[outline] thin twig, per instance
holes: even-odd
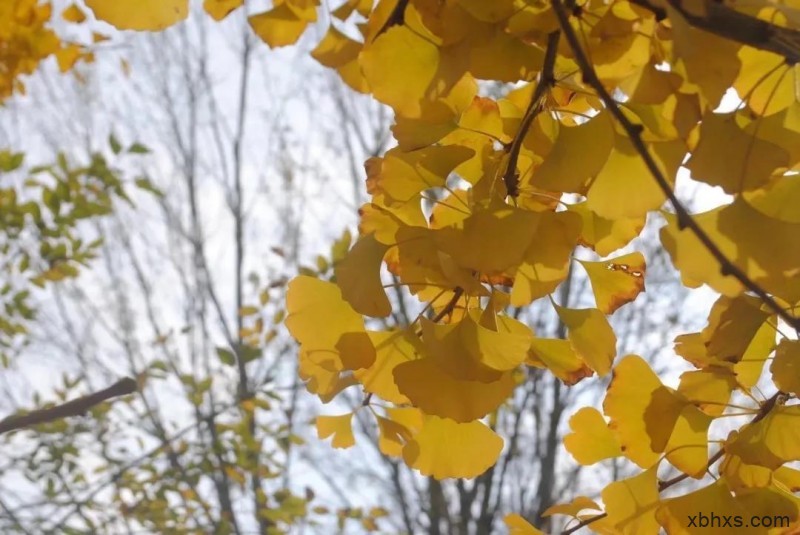
[[[678,218],[678,225],[681,230],[688,228],[720,265],[722,274],[733,276],[747,289],[755,294],[780,317],[796,330],[800,330],[800,318],[793,317],[780,304],[727,257],[692,217],[676,196],[669,182],[650,153],[641,136],[644,127],[632,122],[620,109],[617,103],[599,79],[569,22],[569,16],[561,0],[552,0],[552,5],[560,25],[573,53],[575,61],[581,69],[584,83],[593,88],[606,107],[623,128],[629,137],[632,144],[674,209]]]
[[[529,105],[521,121],[520,127],[508,149],[509,155],[508,164],[503,179],[509,196],[514,197],[519,195],[517,163],[522,144],[534,120],[543,109],[546,92],[555,84],[554,68],[561,31],[553,31],[548,36],[543,66],[539,81],[535,88]]]
[[[137,382],[131,378],[123,378],[106,389],[71,400],[60,405],[28,412],[24,414],[12,415],[0,421],[0,434],[74,416],[84,415],[95,406],[112,398],[129,394],[137,391]]]

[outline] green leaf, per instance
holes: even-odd
[[[227,349],[221,347],[217,347],[216,350],[219,360],[224,364],[230,366],[234,366],[236,362],[236,358],[234,353]]]

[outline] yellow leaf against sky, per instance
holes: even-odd
[[[367,92],[369,88],[363,77],[357,60],[363,44],[352,39],[331,25],[323,38],[312,52],[311,56],[323,65],[337,70],[343,81],[353,89],[359,92]]]
[[[607,515],[607,522],[613,526],[621,535],[654,535],[659,533],[659,525],[655,516],[656,511],[661,503],[658,488],[657,467],[653,467],[633,477],[613,482],[602,491],[602,497]]]
[[[153,31],[162,30],[186,18],[188,14],[189,0],[86,0],[86,4],[94,13],[96,17],[122,30],[148,30]]]
[[[440,53],[437,46],[403,25],[396,25],[389,28],[363,49],[359,58],[359,63],[373,95],[376,99],[392,107],[398,116],[413,118],[421,118],[422,104],[419,102],[429,97],[429,92],[440,67]],[[448,91],[460,76],[456,79],[446,82]],[[448,92],[441,91],[441,95]]]
[[[450,146],[432,146],[412,151],[405,152],[397,148],[389,150],[382,159],[376,158],[371,165],[377,166],[370,172],[370,180],[375,180],[370,190],[385,193],[387,200],[406,201],[428,189],[444,187],[449,176],[456,167],[473,156],[474,150],[456,145]]]
[[[516,306],[523,306],[552,292],[566,277],[568,272],[570,257],[574,249],[581,231],[581,219],[577,214],[566,212],[541,212],[533,238],[524,254],[523,262],[517,271],[511,293],[511,305]]]
[[[244,0],[204,0],[203,6],[205,11],[216,21],[221,21],[233,11],[244,5]]]
[[[401,457],[403,448],[412,436],[409,430],[401,424],[390,419],[378,416],[377,419],[379,430],[379,439],[378,443],[379,449],[383,454],[393,457]]]
[[[518,514],[510,514],[505,516],[504,521],[509,531],[509,535],[544,535],[543,533],[528,522],[524,518]]]
[[[367,17],[372,9],[373,5],[372,0],[347,0],[346,2],[332,12],[333,15],[341,20],[347,20],[354,11],[358,13],[362,16]]]
[[[486,275],[502,273],[509,268],[519,265],[537,229],[537,213],[504,205],[476,211],[455,226],[443,228],[434,232],[437,247],[451,256],[459,266],[477,271]]]
[[[733,298],[723,296],[719,297],[712,307],[709,316],[708,323],[701,333],[707,354],[722,361],[731,362],[739,361],[751,343],[756,334],[765,322],[770,317],[770,313],[763,310],[759,299],[755,297],[744,294]]]
[[[298,373],[300,377],[305,383],[306,388],[309,392],[318,396],[323,403],[328,403],[345,388],[358,384],[356,380],[352,375],[346,375],[336,370],[331,370],[326,368],[310,359],[306,353],[301,349],[298,360]]]
[[[475,478],[495,463],[503,448],[503,440],[487,426],[478,421],[458,423],[446,418],[439,418],[435,416],[426,416],[422,430],[403,448],[403,457],[407,465],[419,471],[424,475],[433,477],[439,480],[447,478]]]
[[[617,133],[614,143],[614,147],[605,163],[590,186],[587,195],[587,207],[601,217],[613,220],[623,218],[640,218],[650,211],[659,209],[666,199],[665,195],[656,182],[641,157],[627,137]],[[680,140],[650,143],[648,148],[668,181],[674,181],[676,173],[683,160],[686,150],[684,143]],[[631,191],[636,191],[636,196],[631,195]]]
[[[388,247],[376,240],[374,236],[370,234],[361,237],[343,259],[337,263],[335,268],[336,282],[340,289],[343,297],[353,308],[357,312],[364,315],[375,317],[386,317],[391,314],[392,308],[381,280],[380,275],[383,259]]]
[[[681,376],[678,391],[705,413],[711,416],[720,416],[725,410],[730,399],[732,392],[738,387],[736,374],[729,367],[713,366],[701,370],[684,372]]]
[[[748,424],[738,432],[729,437],[724,446],[726,452],[739,457],[745,463],[763,466],[774,470],[789,461],[800,460],[800,405],[774,407],[765,418],[755,423]]]
[[[62,17],[65,21],[75,23],[81,23],[86,20],[86,16],[82,9],[76,4],[72,3],[66,8],[62,12]]]
[[[800,286],[797,282],[797,277],[800,273],[800,224],[783,222],[766,216],[738,196],[731,204],[706,212],[692,216],[725,256],[741,269],[755,282],[768,291],[789,302],[797,302],[800,298]],[[732,277],[721,274],[719,264],[689,230],[679,231],[675,216],[667,215],[668,224],[661,231],[661,240],[676,267],[681,271],[682,282],[689,287],[696,287],[705,282],[713,289],[727,296],[737,296],[742,290],[742,285]]]
[[[708,431],[713,418],[706,414],[690,403],[685,403],[676,420],[668,441],[665,447],[666,458],[670,463],[681,471],[697,479],[702,478],[707,470],[708,458]],[[673,406],[671,398],[668,405]]]
[[[400,393],[409,398],[413,405],[419,408],[425,413],[452,419],[458,422],[467,422],[481,418],[498,408],[512,393],[516,385],[512,372],[504,372],[493,382],[482,382],[478,380],[459,379],[450,374],[433,358],[428,357],[400,364],[394,368],[393,374]],[[465,351],[462,358],[469,359]]]
[[[576,496],[571,502],[562,504],[556,504],[551,506],[542,513],[542,517],[546,517],[554,515],[565,515],[577,518],[582,511],[589,510],[600,511],[601,509],[599,505],[593,500],[585,496]]]
[[[284,2],[275,5],[270,10],[249,16],[248,21],[254,32],[269,46],[273,48],[294,44],[304,32],[309,24],[317,20],[317,14],[316,9],[319,4],[318,0],[307,1],[301,0],[284,0]]]
[[[594,250],[601,257],[607,256],[616,250],[623,247],[639,235],[643,228],[646,220],[645,216],[634,218],[623,218],[614,220],[602,218],[587,208],[586,201],[568,206],[568,210],[581,216],[583,223],[581,227],[581,232],[579,243]]]
[[[353,413],[349,413],[337,416],[319,416],[315,419],[319,438],[324,439],[333,436],[331,444],[335,448],[341,448],[345,449],[355,445],[355,439],[353,434],[351,422]]]
[[[323,281],[307,276],[299,276],[289,283],[286,300],[288,313],[285,323],[293,337],[300,342],[302,348],[312,360],[332,371],[365,368],[371,365],[375,358],[375,351],[365,330],[363,320],[342,297],[341,292],[335,284]]]
[[[521,322],[507,316],[494,316],[493,312],[487,311],[494,321],[490,324],[481,317],[481,310],[476,308],[470,310],[459,326],[459,335],[462,343],[468,354],[475,360],[494,370],[503,371],[511,370],[522,364],[525,359],[533,337],[531,329]]]
[[[585,378],[592,376],[593,372],[584,360],[577,355],[569,340],[557,339],[534,338],[531,345],[527,362],[528,365],[547,369],[567,385],[573,385]]]
[[[587,364],[591,368],[601,376],[606,375],[611,370],[611,366],[616,354],[616,337],[608,321],[601,311],[597,309],[571,309],[555,305],[558,316],[568,329],[567,337],[574,350]]]
[[[781,391],[794,394],[800,397],[800,341],[784,339],[778,346],[770,368],[774,382]]]
[[[720,186],[728,193],[732,194],[759,188],[767,182],[775,171],[789,165],[789,153],[783,148],[744,131],[748,121],[741,112],[722,114],[707,112],[703,117],[700,129],[700,140],[686,166],[691,172],[693,178],[715,186]]]
[[[741,98],[746,101],[749,108],[758,115],[768,115],[781,111],[799,100],[798,75],[798,69],[796,65],[788,65],[782,56],[768,51],[760,50],[748,46],[744,46],[739,49],[738,56],[742,66],[738,76],[734,83],[734,87]]]
[[[596,175],[605,166],[614,145],[614,129],[608,112],[602,112],[584,123],[576,126],[559,125],[558,136],[550,152],[544,156],[544,162],[534,171],[531,181],[534,186],[553,191],[583,193],[588,180]]]
[[[610,419],[610,427],[618,433],[624,455],[642,468],[649,468],[657,462],[665,448],[673,428],[685,402],[664,386],[649,366],[642,358],[635,355],[627,355],[617,364],[603,404],[604,412]]]
[[[420,344],[418,338],[412,333],[402,330],[393,330],[389,331],[372,331],[368,333],[374,347],[376,355],[374,363],[367,368],[354,371],[354,376],[363,386],[366,392],[374,394],[387,401],[398,404],[408,403],[408,398],[400,393],[394,379],[393,370],[400,364],[414,360],[419,349]]]
[[[622,456],[622,452],[618,438],[608,426],[602,414],[597,410],[591,407],[582,407],[570,418],[569,423],[572,432],[564,437],[564,446],[577,462],[583,465],[590,465],[605,459]]]
[[[600,262],[579,261],[586,271],[592,287],[598,309],[605,314],[611,314],[623,305],[632,301],[645,289],[645,283],[646,263],[643,254],[636,252]]]

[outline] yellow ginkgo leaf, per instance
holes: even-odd
[[[401,457],[403,448],[407,442],[411,439],[411,432],[404,426],[396,421],[378,416],[377,418],[379,431],[378,447],[382,454],[394,457]]]
[[[86,4],[94,13],[96,17],[122,30],[148,30],[153,31],[162,30],[186,18],[188,14],[188,0],[86,0]]]
[[[536,299],[552,292],[568,275],[570,256],[574,249],[581,231],[581,217],[571,212],[544,212],[539,215],[534,234],[529,246],[524,254],[522,263],[517,271],[511,293],[511,305],[516,306],[524,306]]]
[[[556,305],[556,310],[560,319],[568,329],[567,337],[577,354],[586,362],[588,366],[601,376],[606,375],[611,370],[611,366],[616,354],[616,336],[604,314],[599,309],[570,309]]]
[[[543,518],[554,515],[565,515],[577,518],[582,511],[589,510],[599,511],[601,508],[596,502],[585,496],[577,496],[569,503],[552,505],[542,513]]]
[[[397,115],[410,118],[420,118],[422,107],[421,101],[430,97],[429,91],[440,67],[440,53],[436,45],[404,25],[396,25],[389,28],[363,49],[359,58],[359,63],[374,97],[393,108]],[[458,79],[450,81],[452,86]]]
[[[321,365],[313,361],[302,349],[299,356],[298,373],[300,377],[305,383],[306,388],[310,393],[315,394],[320,398],[323,403],[328,403],[345,388],[358,384],[353,375],[343,375],[339,371],[327,369]]]
[[[503,439],[488,427],[479,421],[473,421],[466,423],[458,423],[446,418],[439,418],[435,416],[427,416],[422,429],[403,449],[403,458],[407,465],[427,476],[431,476],[439,480],[447,478],[475,478],[495,463],[503,448]]]
[[[534,338],[531,344],[527,364],[533,366],[547,369],[569,386],[574,385],[586,377],[590,377],[593,373],[584,360],[579,357],[568,340],[554,339]]]
[[[363,318],[344,300],[338,287],[334,284],[307,276],[299,276],[289,283],[286,300],[288,313],[285,323],[291,334],[300,344],[310,359],[332,371],[363,368],[369,367],[375,361],[375,351],[364,327]]]
[[[335,267],[336,282],[340,289],[343,297],[353,308],[357,312],[364,315],[375,317],[386,317],[390,315],[392,308],[383,286],[380,276],[380,269],[388,246],[377,241],[372,234],[361,237],[347,254]]]
[[[655,535],[659,533],[659,526],[655,514],[660,503],[657,474],[657,467],[653,467],[633,477],[613,482],[602,491],[602,498],[606,508],[607,520],[621,535]]]
[[[678,391],[697,407],[710,416],[720,416],[726,409],[732,393],[738,386],[736,373],[730,368],[721,366],[713,366],[701,370],[684,372],[681,376]]]
[[[553,148],[533,174],[532,184],[547,190],[565,192],[584,193],[587,180],[596,175],[605,165],[614,144],[614,133],[613,124],[607,112],[601,112],[596,116],[582,124],[570,127],[561,125]]]
[[[719,471],[720,475],[724,476],[731,490],[738,492],[750,488],[759,488],[769,486],[773,478],[773,470],[762,466],[747,464],[742,461],[741,458],[735,455],[725,455],[719,467]]]
[[[800,404],[789,406],[776,406],[762,420],[747,425],[729,437],[724,446],[726,452],[741,458],[744,463],[763,466],[774,470],[789,461],[800,460]]]
[[[609,427],[617,432],[625,456],[642,468],[649,468],[655,464],[666,447],[676,421],[686,403],[676,394],[662,385],[658,378],[649,366],[640,356],[628,355],[619,361],[614,370],[614,374],[603,403],[604,412],[610,419]]]
[[[572,432],[564,437],[564,445],[577,462],[583,465],[590,465],[605,459],[621,456],[622,452],[618,439],[608,426],[601,413],[592,407],[583,407],[570,418],[569,423]]]
[[[496,381],[490,382],[460,380],[447,373],[434,359],[429,357],[400,364],[394,368],[393,374],[400,393],[409,398],[414,405],[426,413],[454,420],[463,423],[478,419],[497,409],[512,393],[516,384],[511,372],[504,372]],[[470,358],[464,353],[464,358]]]
[[[536,229],[537,215],[532,212],[503,205],[504,206],[477,211],[465,219],[458,225],[437,230],[435,236],[437,246],[452,257],[458,265],[488,275],[502,272],[521,263],[525,249],[525,245],[530,243]]]
[[[774,381],[776,385],[781,391],[794,394],[800,396],[800,341],[784,339],[778,346],[772,363],[770,369]]]
[[[691,216],[722,253],[751,279],[767,291],[792,303],[800,301],[800,286],[796,281],[800,264],[800,224],[787,222],[769,217],[754,208],[738,196],[731,204],[706,212]],[[742,293],[742,286],[737,280],[723,272],[720,265],[689,229],[680,230],[676,216],[667,215],[668,225],[661,229],[661,240],[676,267],[680,270],[683,283],[690,287],[697,287],[704,282],[718,292],[731,297]]]
[[[788,165],[790,159],[787,150],[744,131],[744,125],[740,125],[738,121],[745,121],[743,113],[722,114],[707,112],[703,117],[700,129],[700,140],[687,165],[694,178],[715,186],[720,186],[728,193],[732,194],[755,189],[767,182],[775,170]]]
[[[244,5],[244,0],[204,0],[203,7],[206,12],[216,21],[221,21],[233,11]]]
[[[544,535],[544,533],[533,526],[519,514],[509,514],[504,517],[504,522],[509,531],[509,535]]]
[[[645,224],[645,217],[631,218],[622,218],[613,220],[602,218],[587,208],[586,202],[568,206],[569,211],[580,215],[583,221],[579,243],[592,249],[603,258],[616,250],[625,246],[640,234]]]
[[[423,317],[420,321],[422,329],[422,338],[424,346],[424,354],[433,359],[442,370],[450,376],[459,380],[489,383],[499,381],[505,372],[493,369],[473,357],[474,349],[468,350],[465,346],[465,340],[461,333],[466,318],[458,322],[447,324],[436,324]]]
[[[635,252],[608,260],[598,262],[580,261],[581,265],[585,268],[593,290],[598,309],[605,314],[611,314],[623,305],[632,301],[645,289],[646,261],[641,253]]]
[[[270,10],[248,17],[248,22],[255,33],[268,45],[273,48],[294,44],[304,32],[309,24],[317,20],[316,8],[318,1],[286,0],[283,3],[276,5]]]
[[[374,362],[370,367],[354,371],[354,376],[363,386],[365,391],[376,395],[385,400],[398,404],[408,403],[408,398],[400,393],[394,380],[393,371],[398,365],[415,359],[420,345],[417,337],[405,331],[369,331],[369,336],[375,349],[376,356]]]
[[[343,415],[333,416],[318,416],[316,419],[316,425],[319,438],[324,439],[333,436],[332,443],[333,448],[341,448],[345,449],[355,445],[355,439],[353,434],[351,422],[353,413],[348,413]]]
[[[692,404],[687,403],[682,408],[676,419],[668,441],[664,449],[668,461],[682,472],[698,479],[702,478],[707,471],[708,457],[708,430],[713,418],[700,410]],[[676,403],[677,398],[671,398],[665,405],[671,408]]]
[[[648,212],[659,209],[664,202],[666,197],[630,140],[626,137],[616,134],[614,147],[610,155],[592,183],[587,194],[587,207],[601,217],[612,220],[644,217]],[[664,142],[651,143],[648,148],[667,180],[674,181],[675,175],[685,156],[686,147],[682,139]],[[638,193],[635,197],[629,196],[632,189]]]
[[[481,317],[481,309],[471,309],[460,325],[459,334],[463,345],[474,360],[481,363],[494,370],[503,371],[511,370],[522,364],[525,359],[533,337],[531,330],[524,324],[507,316],[495,316],[493,312],[487,311],[493,320],[491,325]]]
[[[368,87],[364,79],[357,61],[359,54],[364,45],[348,37],[331,24],[324,37],[310,55],[323,65],[337,70],[343,81],[353,89],[360,92],[366,92]]]
[[[740,360],[758,331],[770,316],[769,312],[762,310],[760,299],[744,294],[733,298],[722,296],[715,302],[709,314],[708,324],[701,333],[707,353],[714,358],[727,362],[736,362]]]
[[[483,134],[492,139],[503,143],[507,143],[511,141],[511,137],[504,129],[503,119],[500,114],[500,110],[497,102],[491,98],[476,96],[470,106],[464,111],[459,120],[459,127],[476,133]]]
[[[737,516],[744,518],[745,512],[732,495],[723,478],[708,486],[675,498],[664,500],[656,511],[656,517],[660,525],[670,534],[679,534],[683,535],[698,534],[704,531],[709,531],[712,512],[718,518],[717,522],[716,531],[721,532],[721,518],[729,518],[733,519]],[[733,531],[737,533],[764,533],[758,530],[748,531],[740,526]]]

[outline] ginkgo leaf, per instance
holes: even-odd
[[[343,298],[337,285],[307,276],[301,276],[294,279],[289,283],[286,300],[288,313],[285,323],[293,337],[298,340],[309,358],[333,371],[363,368],[370,366],[375,361],[375,351],[364,328],[364,323],[360,314],[356,313]]]
[[[540,166],[535,171],[531,180],[533,184],[546,190],[582,193],[589,178],[593,177],[604,167],[614,145],[614,134],[613,125],[606,111],[575,127],[560,126],[555,144]]]
[[[531,344],[527,363],[533,366],[546,368],[568,386],[574,385],[586,377],[590,377],[593,373],[585,361],[578,356],[570,342],[562,339],[552,339],[534,338]]]
[[[486,383],[480,381],[460,380],[447,373],[433,358],[424,358],[400,364],[394,368],[393,374],[400,393],[409,398],[413,404],[427,414],[448,418],[463,423],[478,419],[497,409],[512,393],[516,384],[511,372],[505,372],[495,381]],[[470,358],[465,353],[464,358]]]
[[[569,423],[572,433],[565,436],[563,441],[566,448],[580,465],[590,465],[605,459],[621,456],[622,452],[619,441],[607,424],[601,413],[592,407],[583,407],[570,418]]]
[[[575,351],[588,365],[592,369],[601,376],[606,375],[611,369],[612,363],[616,355],[616,337],[608,321],[601,311],[597,309],[570,309],[556,305],[556,310],[560,319],[568,329],[567,337]]]
[[[770,369],[774,381],[776,385],[781,391],[800,395],[800,341],[784,339],[778,346],[772,363]]]
[[[643,359],[635,355],[627,355],[617,364],[603,404],[604,412],[610,419],[609,427],[618,433],[624,455],[642,468],[649,468],[655,464],[666,447],[673,428],[685,404],[677,395],[662,385],[659,379]]]
[[[504,522],[509,531],[509,535],[544,535],[544,533],[536,528],[518,514],[509,514],[504,517]]]
[[[86,4],[94,13],[96,17],[122,30],[147,30],[154,31],[166,28],[186,18],[188,14],[188,0],[86,0]]]
[[[375,239],[373,235],[367,235],[361,237],[347,254],[335,267],[336,282],[340,289],[343,297],[353,308],[357,312],[364,315],[375,317],[388,317],[391,313],[392,307],[384,289],[380,276],[380,269],[383,259],[388,247]]]
[[[407,465],[426,475],[439,480],[447,478],[475,478],[495,463],[503,448],[503,439],[488,427],[479,421],[473,421],[466,423],[458,423],[446,418],[439,418],[435,416],[427,416],[424,422],[423,427],[403,449],[403,458]]]
[[[725,410],[730,399],[732,393],[738,386],[736,374],[731,368],[715,366],[701,370],[684,372],[681,376],[678,391],[696,406],[710,416],[720,416]]]
[[[581,229],[581,219],[577,214],[566,212],[546,212],[540,214],[533,237],[523,257],[523,261],[516,273],[511,295],[511,305],[516,306],[523,306],[538,298],[551,293],[568,275],[570,257],[576,245]]]
[[[780,147],[745,132],[738,122],[742,115],[738,113],[722,114],[707,112],[703,117],[700,130],[700,140],[687,165],[694,178],[715,186],[720,186],[729,194],[756,189],[767,182],[774,171],[787,165],[789,161],[789,154]]]
[[[379,438],[378,442],[379,450],[385,455],[393,457],[402,457],[402,450],[405,445],[412,437],[411,432],[404,426],[396,421],[378,416],[377,419],[379,430]]]
[[[312,52],[311,56],[324,66],[336,69],[344,82],[353,89],[359,92],[367,92],[369,88],[358,64],[358,57],[364,45],[348,37],[331,24],[323,38]]]
[[[437,230],[435,236],[437,246],[452,257],[458,265],[486,274],[502,272],[511,267],[519,264],[522,260],[526,244],[530,244],[536,230],[537,216],[532,212],[505,206],[497,208],[477,211],[465,219],[458,225]]]
[[[490,324],[482,319],[480,309],[471,309],[460,325],[459,334],[466,350],[475,360],[494,370],[503,371],[513,370],[525,360],[534,333],[524,324],[507,316],[495,316],[493,312],[489,314],[494,321]]]
[[[86,21],[86,16],[82,9],[76,4],[72,3],[66,8],[62,12],[62,17],[66,22],[80,23]]]
[[[424,346],[424,353],[434,360],[439,367],[446,373],[457,380],[474,381],[485,383],[493,383],[499,381],[506,373],[489,367],[478,358],[474,357],[476,348],[466,348],[465,343],[474,344],[474,337],[461,335],[466,321],[470,321],[465,317],[460,321],[448,324],[436,324],[424,318],[420,320],[422,331],[422,339]]]
[[[623,218],[638,218],[646,215],[648,211],[657,210],[664,203],[666,196],[652,176],[640,155],[627,137],[616,135],[613,149],[605,164],[592,183],[587,194],[587,207],[601,217],[613,220]],[[672,181],[685,156],[686,148],[682,141],[676,140],[650,144],[649,150],[666,178]],[[638,193],[634,198],[627,194],[633,189]]]
[[[800,460],[800,404],[790,406],[775,406],[763,419],[745,426],[739,432],[735,432],[729,437],[724,446],[726,452],[741,458],[743,462],[775,469],[779,467],[788,461]]]
[[[659,534],[659,525],[656,519],[656,511],[661,503],[658,488],[657,467],[653,467],[633,477],[613,482],[602,491],[602,498],[606,508],[607,522],[615,528],[616,532],[624,535]]]
[[[796,277],[800,269],[800,224],[783,222],[766,216],[738,197],[730,204],[707,212],[691,216],[725,256],[738,267],[753,281],[769,292],[791,303],[800,301],[800,287],[792,277]],[[667,219],[669,224],[661,229],[661,239],[675,266],[680,270],[683,283],[690,288],[705,283],[718,292],[731,297],[740,294],[743,286],[730,275],[724,274],[719,263],[698,240],[690,230],[679,230],[676,216],[669,215]]]
[[[668,441],[664,449],[668,461],[685,474],[698,479],[702,478],[707,470],[708,458],[708,430],[713,418],[701,411],[696,407],[690,404],[685,404],[678,415]],[[673,397],[667,405],[674,406]]]
[[[244,0],[204,0],[203,7],[206,12],[216,21],[221,21],[233,11],[244,5]]]
[[[343,375],[338,371],[328,369],[310,359],[302,349],[299,356],[298,373],[300,377],[305,383],[306,388],[310,393],[318,395],[323,403],[328,403],[343,390],[358,383],[352,375]]]
[[[760,300],[754,297],[746,295],[741,295],[734,298],[722,296],[715,302],[709,314],[708,324],[703,330],[701,334],[708,354],[722,361],[733,362],[740,360],[758,331],[770,316],[769,312],[762,310]]]
[[[577,496],[569,503],[552,505],[543,512],[541,516],[546,517],[554,515],[565,515],[577,518],[580,513],[588,509],[597,511],[601,510],[600,506],[593,500],[585,496]]]
[[[317,20],[316,7],[319,1],[285,0],[284,2],[277,4],[270,10],[252,15],[248,17],[248,22],[253,31],[268,45],[273,48],[294,44],[305,31],[309,24]]]
[[[336,416],[318,416],[316,420],[316,425],[319,438],[324,439],[333,436],[331,444],[335,448],[341,448],[345,449],[355,445],[355,440],[352,429],[351,423],[353,412]]]
[[[505,133],[503,119],[500,114],[499,106],[495,100],[485,97],[476,96],[473,100],[472,104],[463,112],[459,120],[458,126],[463,129],[469,130],[478,133],[484,134],[492,139],[503,143],[507,143],[511,141],[511,136]]]
[[[375,350],[375,359],[373,364],[367,368],[354,371],[354,376],[363,386],[365,391],[376,395],[385,400],[398,404],[408,403],[408,398],[400,393],[394,379],[393,371],[399,364],[414,360],[419,349],[419,342],[416,336],[410,334],[406,331],[376,331],[368,333]]]
[[[638,236],[644,227],[646,217],[630,218],[622,218],[613,220],[600,217],[586,207],[586,202],[568,206],[569,211],[579,214],[583,220],[579,243],[592,249],[602,257],[607,256],[616,250],[625,246]]]
[[[700,521],[700,514],[706,516],[706,523],[710,522],[711,512],[719,518],[718,522],[719,526],[715,526],[719,532],[722,525],[721,518],[745,517],[745,512],[731,494],[724,480],[724,478],[708,486],[675,498],[664,500],[656,511],[656,517],[660,525],[670,534],[692,534],[707,531],[710,525],[704,525]],[[740,526],[735,529],[736,533],[760,533],[760,531],[747,531]]]
[[[621,306],[634,300],[640,292],[644,291],[646,267],[644,256],[640,253],[636,252],[604,261],[597,262],[579,261],[587,272],[594,294],[598,309],[605,314],[611,314]]]
[[[773,472],[771,469],[757,465],[745,464],[738,456],[732,455],[725,455],[719,467],[719,471],[720,475],[724,476],[731,490],[737,492],[750,488],[763,487],[769,486],[773,478]]]

